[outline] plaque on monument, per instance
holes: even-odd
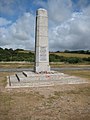
[[[39,53],[40,57],[39,55],[40,61],[47,61],[47,47],[40,47],[40,53],[39,51],[40,55]]]

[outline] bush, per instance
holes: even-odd
[[[82,59],[81,58],[73,57],[69,57],[71,58],[67,58],[66,61],[67,62],[73,64],[82,62]]]
[[[90,62],[90,57],[86,58],[83,58],[84,61],[86,61]]]

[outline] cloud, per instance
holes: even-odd
[[[80,8],[84,8],[90,5],[90,0],[78,0],[78,5]]]
[[[34,6],[38,7],[36,8],[42,7],[43,8],[47,8],[47,2],[44,0],[33,0],[33,2],[32,2]]]
[[[13,15],[13,13],[15,9],[13,9],[14,0],[0,0],[0,13],[3,14]]]
[[[73,3],[72,1],[74,0],[49,0],[48,3],[49,22],[49,41],[50,51],[63,50],[67,49],[71,50],[84,49],[90,49],[90,21],[90,7],[88,3],[88,0],[86,0],[86,3],[84,0],[80,0],[76,2],[78,3],[74,3],[75,7],[76,5],[78,9],[83,9],[80,11],[73,11]]]
[[[58,23],[62,22],[70,17],[72,12],[72,1],[70,0],[47,0],[47,2],[44,0],[34,0],[33,3],[34,6],[35,4],[36,8],[42,7],[48,10],[49,18],[51,20],[56,23],[57,21]]]
[[[12,22],[7,20],[7,19],[0,17],[0,26],[5,26],[12,23]]]
[[[14,20],[23,15],[24,12],[29,12],[30,6],[32,2],[32,0],[0,0],[0,14],[5,17],[9,18],[14,19]]]
[[[18,20],[9,27],[5,28],[0,28],[0,33],[1,31],[0,37],[1,37],[0,41],[0,45],[6,47],[10,48],[10,47],[15,49],[16,48],[32,49],[33,49],[34,45],[34,16],[30,13],[24,13],[24,15],[18,19],[16,19]]]
[[[48,6],[49,17],[53,22],[61,24],[59,23],[62,22],[66,20],[71,17],[71,14],[72,10],[71,12],[72,7],[72,3],[71,0],[66,0],[68,1],[64,0],[49,0],[47,4]]]
[[[90,17],[86,16],[83,14],[78,13],[74,13],[72,16],[72,18],[62,24],[55,27],[54,25],[54,28],[51,28],[50,33],[51,34],[50,39],[50,46],[51,50],[63,50],[67,49],[71,50],[82,49],[90,49],[90,24],[89,20],[90,22]]]
[[[13,24],[10,29],[12,33],[12,34],[14,37],[19,39],[20,40],[28,40],[28,39],[30,35],[35,36],[33,35],[34,29],[34,25],[33,27],[34,23],[34,18],[32,14],[28,13],[24,13],[24,15],[16,21],[17,22]]]

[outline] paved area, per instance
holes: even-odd
[[[35,87],[50,86],[58,85],[67,84],[80,84],[87,83],[87,81],[78,77],[72,76],[66,75],[68,74],[61,73],[54,71],[52,71],[48,73],[35,73],[31,71],[25,71],[17,73],[14,75],[10,75],[12,76],[7,77],[7,81],[8,83],[7,88],[11,88],[26,87]]]

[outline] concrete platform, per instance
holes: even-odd
[[[24,71],[23,72],[17,73],[14,75],[8,76],[7,79],[7,84],[6,88],[12,88],[27,87],[36,87],[51,86],[57,85],[68,84],[79,84],[88,83],[87,81],[78,77],[72,76],[70,76],[66,74],[53,71],[52,71],[48,73],[35,73],[31,71],[30,72]]]

